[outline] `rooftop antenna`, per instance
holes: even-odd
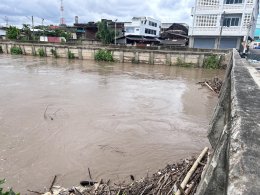
[[[63,4],[63,0],[60,0],[61,4],[60,5],[60,25],[64,25],[65,23],[63,14],[64,8]]]

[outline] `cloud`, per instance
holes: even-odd
[[[129,21],[134,16],[149,16],[160,20],[163,22],[184,22],[190,24],[191,22],[190,10],[193,5],[195,0],[140,0],[126,0],[128,1],[120,0],[63,0],[64,4],[64,16],[66,24],[73,24],[75,16],[79,16],[79,22],[98,21],[102,18],[113,19],[117,19],[120,21]],[[17,25],[25,23],[31,23],[31,16],[34,16],[36,25],[41,23],[41,18],[44,18],[44,24],[58,24],[60,16],[59,8],[60,6],[60,0],[0,0],[0,25],[4,25],[5,23],[4,17],[7,16],[11,25]]]

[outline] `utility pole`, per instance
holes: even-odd
[[[44,30],[44,25],[43,27],[44,18],[42,18],[42,25],[43,35],[43,37],[45,33]]]
[[[225,18],[225,10],[221,16],[220,23],[221,27],[220,28],[220,32],[218,41],[217,45],[217,49],[220,49],[221,40],[223,29],[224,22]]]
[[[33,41],[34,39],[34,17],[32,15],[32,24],[33,36]]]
[[[114,43],[116,46],[116,26],[117,18],[115,21],[115,32]]]

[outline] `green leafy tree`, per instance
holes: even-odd
[[[20,31],[17,27],[13,26],[10,26],[7,30],[6,35],[8,39],[18,39],[19,35],[20,35]]]
[[[102,21],[100,22],[98,22],[98,32],[96,34],[96,38],[102,42],[102,43],[107,44],[112,43],[114,39],[114,31],[108,28],[107,23],[108,22]]]
[[[32,33],[30,27],[30,25],[28,24],[23,24],[22,32],[23,32],[27,39],[28,40],[32,39]]]

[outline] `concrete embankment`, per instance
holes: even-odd
[[[260,100],[259,102],[260,92],[259,87],[254,80],[247,67],[249,64],[245,59],[241,59],[237,51],[235,49],[226,73],[225,80],[221,93],[218,104],[215,111],[208,134],[210,142],[214,150],[213,155],[207,168],[204,176],[201,181],[197,194],[202,195],[207,195],[211,194],[218,195],[228,194],[229,195],[257,195],[260,191],[260,173],[259,169],[260,165],[260,149],[259,145],[260,137]]]
[[[1,46],[4,53],[11,53],[11,49],[13,46],[17,46],[21,48],[24,55],[37,55],[40,48],[44,50],[45,56],[50,57],[54,56],[54,52],[59,57],[63,58],[67,58],[69,52],[74,54],[75,57],[79,59],[90,60],[94,60],[95,53],[100,49],[106,49],[112,52],[114,59],[119,62],[124,63],[134,63],[151,64],[174,65],[181,64],[185,65],[189,65],[197,67],[202,67],[203,65],[204,59],[210,55],[215,54],[219,56],[223,56],[222,61],[223,65],[227,63],[226,59],[229,59],[230,52],[227,50],[223,50],[219,51],[215,50],[204,50],[202,51],[194,49],[194,50],[183,51],[177,50],[159,50],[130,48],[124,47],[110,47],[102,46],[96,47],[92,45],[86,46],[76,46],[56,44],[45,44],[33,43],[11,42],[0,42],[0,46]]]

